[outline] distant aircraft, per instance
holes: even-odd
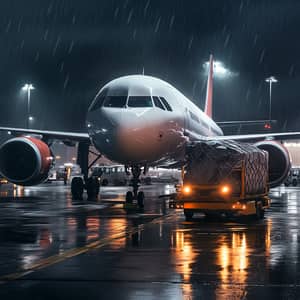
[[[22,135],[9,140],[0,146],[0,173],[11,182],[21,185],[33,185],[43,182],[47,177],[53,161],[53,156],[50,149],[51,140],[75,141],[79,142],[79,161],[86,178],[88,173],[88,161],[89,145],[93,144],[99,152],[112,160],[125,165],[133,174],[133,194],[130,190],[126,196],[128,200],[135,198],[142,201],[144,197],[143,191],[138,192],[139,180],[142,169],[146,170],[150,166],[160,166],[171,167],[184,165],[184,157],[186,146],[193,141],[210,141],[229,140],[254,142],[256,146],[269,152],[269,183],[271,187],[281,184],[288,175],[290,167],[290,158],[288,152],[281,143],[275,140],[299,138],[300,132],[257,134],[224,136],[220,127],[212,120],[213,90],[213,56],[210,57],[206,99],[204,112],[174,87],[166,82],[153,77],[142,75],[136,75],[121,77],[110,82],[103,87],[96,96],[88,110],[87,117],[87,133],[80,133],[49,131],[17,128],[0,127],[0,130],[9,131],[15,135]],[[81,178],[74,178],[71,187],[82,189],[84,183]],[[40,135],[41,139],[34,138],[26,135]]]

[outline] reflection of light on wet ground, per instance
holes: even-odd
[[[195,259],[197,255],[193,250],[191,242],[190,242],[188,237],[186,232],[182,231],[176,231],[175,234],[175,250],[176,270],[182,277],[185,282],[189,281],[191,275],[192,269],[192,268],[191,264],[195,262]],[[173,240],[174,242],[174,237]]]
[[[46,249],[50,247],[53,241],[52,234],[47,228],[41,230],[38,240],[39,240],[39,244],[41,248]]]
[[[190,299],[192,296],[192,286],[189,282],[191,278],[192,270],[192,266],[195,262],[199,252],[194,250],[190,239],[192,235],[188,232],[177,230],[171,234],[171,244],[175,249],[175,253],[174,258],[176,271],[181,277],[185,284],[182,285],[182,290],[184,299]]]
[[[266,257],[269,257],[270,256],[271,242],[271,235],[272,225],[272,221],[273,220],[269,219],[268,218],[267,223],[265,237],[265,243],[266,253]]]
[[[76,218],[72,217],[69,217],[67,220],[68,228],[72,230],[76,229],[77,223],[77,222]]]
[[[86,220],[87,235],[86,240],[88,242],[92,240],[98,239],[99,238],[99,234],[100,222],[99,217],[88,217]]]
[[[30,196],[30,189],[28,188],[24,188],[24,196]]]
[[[13,197],[20,197],[24,196],[24,187],[22,186],[13,185]]]
[[[22,268],[26,270],[27,269],[31,267],[31,265],[39,259],[40,259],[40,256],[32,254],[28,255],[24,255],[22,258]]]
[[[108,230],[112,232],[112,234],[114,234],[126,230],[127,224],[127,220],[124,218],[112,218],[107,220],[107,224]],[[111,242],[110,244],[110,248],[114,250],[118,250],[125,247],[126,245],[126,237],[122,237]]]
[[[1,191],[0,193],[0,197],[8,197],[8,192],[6,191]]]
[[[76,242],[77,226],[77,222],[76,218],[72,217],[68,217],[67,220],[67,227],[68,231],[67,238],[67,243],[70,244],[74,244]]]
[[[219,287],[217,288],[216,293],[218,295],[218,299],[228,299],[228,296],[231,295],[232,299],[238,298],[244,295],[245,291],[244,284],[246,283],[248,272],[247,274],[249,250],[248,252],[246,234],[244,231],[243,233],[233,232],[228,239],[227,235],[226,238],[222,237],[220,243],[220,247],[217,251],[217,265],[219,265],[221,269],[219,272],[221,283]],[[228,283],[238,283],[239,286],[233,285],[228,285]],[[229,242],[231,237],[231,243]]]
[[[296,194],[294,195],[290,195],[287,200],[287,212],[290,214],[297,214],[298,212],[298,203],[297,203],[299,200]]]
[[[219,272],[220,284],[216,290],[217,299],[240,299],[247,295],[247,282],[250,274],[249,271],[256,263],[257,256],[253,256],[253,252],[266,257],[266,265],[269,265],[268,261],[272,255],[271,250],[271,236],[272,222],[269,218],[265,224],[249,229],[245,231],[233,232],[219,237],[217,252],[216,265],[220,268]],[[263,239],[259,239],[261,235]]]

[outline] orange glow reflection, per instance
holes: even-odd
[[[189,234],[183,231],[176,231],[175,234],[175,247],[175,253],[176,269],[177,273],[181,274],[182,278],[186,282],[190,280],[190,276],[192,272],[192,263],[194,263],[196,259],[197,255],[197,254],[193,249],[192,245],[189,238],[190,236]],[[174,244],[174,237],[172,237],[171,240]]]
[[[99,217],[88,217],[86,220],[87,236],[86,241],[89,242],[92,240],[98,239],[99,238],[99,234],[100,222]]]
[[[14,185],[13,188],[13,197],[20,197],[24,196],[24,187],[22,186]]]
[[[178,231],[173,232],[171,236],[171,244],[173,248],[175,248],[174,262],[176,271],[181,277],[184,282],[182,288],[184,299],[190,299],[192,296],[192,286],[189,282],[191,278],[193,264],[195,264],[198,253],[193,247],[191,241],[191,233],[183,231],[176,230]]]
[[[109,230],[112,234],[116,234],[120,232],[125,231],[127,226],[127,220],[124,218],[112,218],[108,220],[108,224],[107,225]],[[126,245],[126,237],[122,237],[114,240],[110,243],[110,248],[114,250],[117,250],[125,247]]]
[[[257,244],[259,235],[261,234],[256,231],[262,229],[256,228],[252,231],[246,232],[234,232],[229,235],[222,236],[219,241],[220,246],[217,250],[217,265],[220,267],[219,276],[221,283],[216,290],[217,299],[238,299],[243,298],[247,291],[246,290],[247,282],[249,274],[248,269],[256,262],[251,260],[251,254],[255,251],[257,247],[264,249],[264,254],[267,258],[266,263],[268,263],[269,253],[270,255],[271,239],[270,237],[272,225],[272,220],[267,220],[266,224],[263,228],[263,232],[264,240],[261,241],[261,245]]]
[[[46,249],[51,245],[53,240],[52,238],[52,234],[47,228],[41,230],[39,238],[39,244],[41,248]]]
[[[227,237],[220,243],[221,245],[219,249],[217,249],[217,263],[221,268],[219,275],[221,280],[221,284],[216,290],[216,294],[218,297],[218,299],[227,299],[228,296],[231,295],[232,299],[242,297],[245,291],[245,284],[247,279],[248,273],[247,269],[249,264],[249,252],[247,246],[246,232],[241,233],[233,232],[231,235],[231,245]],[[232,283],[236,283],[238,284],[236,288],[232,288]]]

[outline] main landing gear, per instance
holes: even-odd
[[[95,152],[90,149],[90,144],[85,142],[80,142],[78,146],[77,161],[81,168],[84,176],[83,177],[73,177],[71,184],[71,191],[73,199],[79,200],[83,200],[83,193],[85,188],[88,196],[88,200],[96,200],[98,196],[100,188],[100,184],[98,178],[94,176],[88,178],[88,173],[90,168],[101,158],[101,154]],[[89,164],[89,155],[90,153],[94,155],[95,159]]]
[[[126,194],[126,204],[133,204],[133,201],[136,200],[139,208],[144,208],[144,199],[145,197],[144,192],[138,190],[140,186],[140,177],[142,170],[139,166],[132,166],[131,169],[132,177],[130,186],[131,185],[133,189],[133,191],[128,191]],[[144,168],[144,173],[146,172],[146,168]]]
[[[74,177],[72,180],[71,184],[71,188],[72,198],[75,200],[81,200],[83,199],[83,195],[84,189],[86,189],[88,198],[88,200],[96,200],[98,196],[100,189],[100,185],[99,181],[97,177],[91,177],[87,178],[84,182],[83,178],[79,177]]]

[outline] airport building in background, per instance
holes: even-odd
[[[300,140],[292,140],[294,141],[289,141],[284,143],[285,146],[288,150],[290,154],[292,163],[292,167],[299,167],[300,165]]]

